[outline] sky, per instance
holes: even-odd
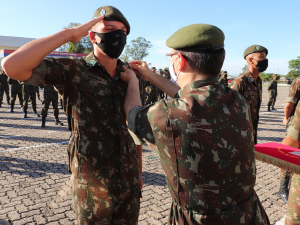
[[[112,5],[120,10],[130,23],[131,31],[127,38],[127,45],[132,40],[142,36],[153,45],[144,61],[158,68],[169,67],[170,63],[164,55],[171,51],[165,44],[166,40],[177,30],[190,24],[203,23],[215,25],[225,33],[225,45],[226,55],[222,70],[226,70],[230,76],[238,76],[247,62],[243,58],[244,49],[252,45],[257,44],[266,47],[269,51],[268,58],[269,66],[265,73],[278,73],[285,76],[288,72],[288,61],[300,57],[300,39],[299,18],[300,0],[288,0],[284,1],[276,0],[253,1],[221,0],[153,0],[149,1],[121,0],[100,1],[58,0],[47,1],[43,0],[16,0],[10,1],[0,0],[1,13],[0,26],[0,35],[33,38],[41,38],[55,33],[61,30],[71,22],[84,23],[92,19],[95,10],[101,6]]]

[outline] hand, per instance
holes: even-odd
[[[148,81],[150,79],[146,76],[149,75],[149,71],[151,75],[151,71],[152,72],[149,68],[146,62],[144,61],[134,60],[136,61],[133,61],[129,62],[129,64],[130,68],[144,80]]]
[[[95,18],[79,26],[72,28],[68,29],[72,31],[72,36],[70,40],[70,42],[75,43],[79,42],[82,38],[82,37],[87,36],[90,29],[99,22],[103,20],[104,18],[104,16],[99,16],[101,17]]]
[[[124,64],[122,67],[124,71],[124,72],[119,73],[122,75],[120,77],[124,82],[129,83],[130,81],[134,81],[135,78],[138,82],[138,80],[135,73],[132,70],[128,69]]]
[[[285,125],[287,125],[287,121],[288,121],[284,116],[283,123]]]

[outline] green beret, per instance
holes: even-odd
[[[164,71],[168,71],[167,67],[166,69],[165,67]]]
[[[246,59],[246,56],[252,53],[259,52],[265,52],[267,56],[268,52],[268,51],[265,47],[258,45],[253,45],[249,47],[245,50],[244,55],[244,59]]]
[[[116,8],[112,6],[102,6],[96,10],[94,14],[94,18],[100,17],[100,16],[104,15],[104,20],[111,21],[117,21],[121,22],[126,26],[127,30],[127,36],[130,32],[130,26],[127,20],[120,11]]]
[[[166,41],[166,45],[171,48],[176,49],[180,49],[187,48],[203,50],[203,51],[208,50],[216,50],[224,47],[224,43],[225,37],[224,33],[217,27],[212,25],[206,24],[193,24],[182,28],[178,30]]]

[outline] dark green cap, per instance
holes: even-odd
[[[252,53],[259,52],[265,52],[267,56],[268,52],[268,51],[265,47],[258,45],[253,45],[249,47],[245,50],[244,55],[244,59],[246,59],[246,56]]]
[[[176,49],[183,49],[187,48],[203,50],[203,51],[210,50],[216,50],[224,47],[224,43],[225,37],[224,33],[217,27],[212,25],[206,24],[193,24],[182,28],[178,30],[166,41],[166,45],[171,48]]]
[[[94,14],[94,18],[100,17],[100,16],[104,15],[104,20],[111,21],[117,21],[121,22],[126,26],[127,30],[127,36],[130,32],[130,26],[127,20],[120,11],[116,8],[112,6],[102,6],[96,10]]]
[[[224,71],[223,74],[227,74],[227,71]]]

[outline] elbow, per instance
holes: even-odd
[[[15,66],[14,67],[12,60],[8,57],[7,57],[3,59],[1,63],[1,66],[7,76],[13,79],[16,79],[17,75],[16,71],[14,71],[18,68]]]

